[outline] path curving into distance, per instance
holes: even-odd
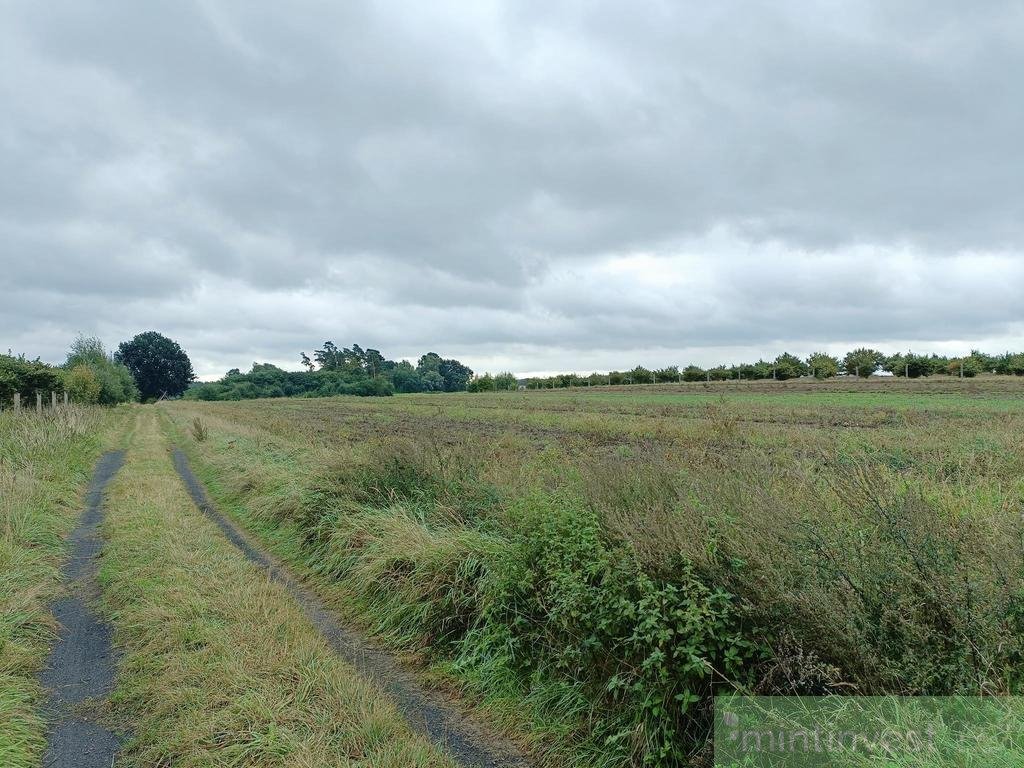
[[[335,652],[389,695],[412,728],[424,734],[434,743],[445,749],[457,763],[468,768],[526,768],[527,762],[508,744],[500,743],[482,733],[451,703],[426,689],[390,655],[373,646],[355,631],[342,625],[334,614],[328,610],[318,596],[299,581],[286,566],[256,544],[214,506],[201,483],[191,470],[187,456],[177,447],[173,453],[174,465],[197,508],[222,531],[226,538],[252,563],[267,573],[271,580],[285,587]]]
[[[123,463],[124,451],[105,453],[97,463],[86,496],[85,509],[69,539],[71,552],[61,571],[68,593],[51,605],[52,613],[59,625],[59,632],[39,681],[48,693],[43,711],[48,721],[47,746],[43,764],[47,768],[110,768],[120,746],[117,736],[96,721],[95,711],[114,687],[116,658],[113,651],[111,627],[101,619],[94,605],[100,594],[96,579],[97,561],[103,545],[99,529],[103,519],[103,492]]]

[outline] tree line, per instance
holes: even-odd
[[[474,379],[473,370],[456,359],[443,357],[433,352],[422,355],[414,366],[409,360],[389,360],[378,350],[354,344],[350,347],[339,347],[330,340],[310,355],[305,352],[300,352],[300,361],[306,370],[288,371],[269,363],[254,363],[250,371],[230,370],[221,380],[192,386],[185,394],[185,398],[200,400],[237,400],[267,397],[322,397],[338,395],[387,396],[398,393],[467,391]]]
[[[139,400],[150,401],[163,397],[175,397],[184,392],[195,377],[189,358],[176,342],[154,331],[141,333],[120,344],[115,352],[108,353],[99,338],[79,336],[72,342],[63,364],[53,365],[10,352],[0,356],[0,404],[9,405],[17,393],[27,403],[38,393],[66,391],[74,403],[111,405]]]
[[[882,371],[900,377],[918,378],[939,374],[972,377],[985,372],[1006,375],[1024,375],[1024,353],[992,355],[976,350],[964,357],[917,354],[910,352],[887,355],[875,349],[857,348],[840,358],[823,352],[816,352],[803,359],[789,353],[782,353],[773,360],[705,368],[695,365],[649,369],[639,365],[630,370],[580,375],[573,373],[525,379],[525,386],[529,389],[628,384],[771,379],[784,380],[803,377],[825,379],[840,376],[868,377]]]

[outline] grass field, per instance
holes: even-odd
[[[739,689],[762,693],[1019,694],[1024,683],[1024,382],[1011,378],[959,380],[946,377],[923,381],[772,382],[563,390],[522,393],[167,404],[160,407],[172,437],[186,446],[217,499],[282,556],[305,571],[331,602],[393,646],[420,660],[551,765],[671,765],[707,758],[711,694]]]

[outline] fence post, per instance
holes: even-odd
[[[40,391],[36,391],[36,410],[37,414],[42,415],[42,395]]]
[[[20,412],[21,408],[21,397],[20,393],[16,392],[13,395],[13,406],[15,412]]]
[[[69,399],[68,392],[65,390],[63,393],[63,403],[64,407],[67,407],[69,403]]]
[[[57,395],[56,391],[51,391],[51,408],[56,409],[57,405]]]

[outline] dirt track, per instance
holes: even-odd
[[[251,562],[265,571],[271,579],[286,588],[336,653],[383,689],[393,700],[411,727],[425,734],[432,742],[441,746],[461,765],[483,768],[502,768],[528,765],[513,747],[484,733],[464,717],[457,707],[425,688],[390,655],[372,646],[357,633],[341,624],[316,595],[297,580],[286,567],[252,541],[214,507],[201,483],[191,470],[186,455],[177,448],[173,455],[175,466],[198,509],[221,529],[227,539]]]
[[[48,768],[109,768],[119,748],[119,741],[116,735],[95,720],[95,711],[114,686],[116,658],[113,651],[111,627],[100,619],[93,605],[99,594],[96,581],[97,559],[102,548],[99,527],[103,517],[103,491],[123,463],[124,453],[119,451],[105,454],[98,462],[87,493],[85,511],[70,538],[71,555],[61,571],[69,594],[52,604],[52,612],[61,629],[39,680],[49,693],[44,712],[50,724],[47,736],[48,744],[43,763]]]

